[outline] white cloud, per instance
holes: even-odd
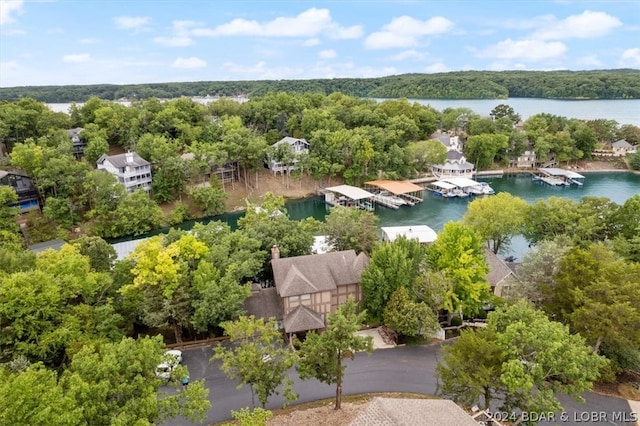
[[[365,40],[364,44],[367,49],[375,49],[404,48],[414,46],[418,43],[421,37],[446,33],[453,28],[453,22],[443,17],[434,17],[424,21],[418,20],[409,16],[402,16],[393,19],[389,24],[384,25],[380,31],[370,34]]]
[[[172,22],[172,35],[168,37],[156,37],[153,39],[155,43],[170,47],[183,47],[193,45],[194,42],[189,33],[191,29],[199,25],[196,21],[177,20]]]
[[[430,73],[438,73],[447,72],[450,70],[447,66],[440,62],[432,64],[426,67],[425,68],[425,72]]]
[[[79,42],[81,44],[93,44],[97,42],[97,40],[92,38],[82,38],[84,39],[80,39]]]
[[[593,66],[597,67],[602,66],[602,62],[599,60],[597,56],[593,55],[589,55],[583,57],[579,59],[579,63],[583,65],[589,66]]]
[[[185,58],[179,57],[172,63],[172,67],[177,68],[188,69],[192,69],[203,68],[207,66],[206,62],[200,58],[194,57]]]
[[[171,47],[183,47],[193,45],[194,41],[190,37],[184,36],[176,36],[174,37],[157,37],[153,39],[155,43],[166,46]]]
[[[337,55],[335,51],[336,50],[328,49],[327,50],[323,50],[318,53],[318,56],[323,59],[331,59],[336,57]]]
[[[18,63],[14,60],[12,61],[0,62],[0,70],[5,70],[5,71],[17,69],[18,65]]]
[[[420,61],[425,59],[427,56],[427,54],[418,51],[414,49],[409,49],[411,50],[406,50],[399,53],[393,56],[392,55],[392,59],[397,61],[412,60]]]
[[[223,36],[252,36],[275,37],[315,37],[320,34],[325,33],[333,38],[356,38],[362,36],[362,30],[361,26],[343,27],[334,22],[328,9],[311,8],[293,17],[278,17],[270,21],[262,22],[238,18],[213,28],[196,28],[191,31],[191,35],[212,37]]]
[[[621,56],[621,60],[619,62],[620,66],[625,67],[640,67],[640,48],[632,48],[624,51]]]
[[[72,63],[82,63],[87,62],[91,59],[89,54],[67,54],[69,55],[64,55],[62,58],[63,62]]]
[[[303,46],[312,47],[321,44],[321,43],[320,39],[316,38],[311,38],[307,40],[306,39],[303,43]]]
[[[621,21],[617,18],[604,12],[594,12],[586,9],[582,14],[577,15],[573,15],[561,20],[553,20],[542,27],[533,33],[532,37],[541,40],[555,40],[573,38],[595,38],[608,34],[612,29],[622,26]]]
[[[22,7],[24,2],[21,0],[13,0],[9,1],[5,0],[2,0],[0,7],[0,25],[2,25],[16,22],[15,14],[20,14],[23,12]]]
[[[130,30],[128,29],[136,30],[140,30],[150,23],[151,19],[150,17],[138,17],[124,16],[114,17],[114,22],[117,28],[121,29]]]
[[[519,59],[523,61],[537,61],[559,57],[563,55],[567,52],[566,46],[560,42],[547,42],[539,40],[517,40],[506,39],[477,53],[477,57],[486,57],[504,59]]]

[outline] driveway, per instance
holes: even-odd
[[[356,354],[355,359],[346,361],[346,371],[343,390],[344,394],[356,394],[372,392],[406,392],[428,394],[436,394],[436,381],[434,374],[440,351],[440,344],[430,346],[402,347],[374,351],[372,355]],[[188,366],[192,380],[205,379],[205,385],[210,391],[209,398],[212,405],[207,417],[206,423],[220,422],[231,418],[230,411],[251,405],[251,393],[248,385],[238,389],[235,382],[230,381],[219,368],[220,361],[209,362],[212,352],[211,347],[202,347],[183,351],[183,363]],[[554,422],[540,422],[539,425],[581,425],[590,424],[623,425],[634,425],[633,419],[627,400],[590,393],[585,393],[586,404],[582,404],[563,396],[559,398],[565,409],[565,413],[557,413]],[[335,387],[323,384],[315,380],[301,381],[293,369],[290,374],[294,382],[293,390],[300,395],[296,403],[335,397]],[[284,402],[280,396],[273,396],[267,407],[271,409],[277,408]],[[192,423],[184,419],[175,419],[166,425],[188,425]]]

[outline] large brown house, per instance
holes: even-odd
[[[346,301],[350,295],[357,302],[361,300],[360,277],[362,271],[368,263],[368,258],[365,253],[356,254],[354,250],[350,250],[284,258],[280,258],[278,248],[274,246],[272,250],[272,263],[275,285],[275,291],[279,299],[277,304],[282,315],[275,319],[280,320],[285,332],[289,334],[302,333],[311,330],[324,329],[328,314],[336,311],[338,306]],[[264,289],[259,292],[272,297],[255,294],[251,297],[273,302],[273,289]],[[250,300],[244,305],[249,308],[257,305]],[[258,312],[248,312],[257,316],[263,316]],[[273,313],[273,308],[267,310]]]

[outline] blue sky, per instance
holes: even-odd
[[[640,68],[640,1],[517,1],[375,1],[338,0],[330,1],[113,0],[109,1],[87,0],[0,0],[0,87],[31,85],[114,84],[191,81],[371,77],[408,73],[427,73],[464,70],[527,70]]]

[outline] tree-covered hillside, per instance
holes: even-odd
[[[527,97],[557,99],[626,99],[640,98],[640,70],[628,69],[613,70],[577,71],[468,71],[432,74],[411,74],[374,78],[354,78],[290,80],[183,82],[125,85],[36,86],[0,88],[0,100],[14,101],[24,97],[29,97],[42,102],[83,102],[93,96],[108,100],[122,99],[173,98],[184,96],[262,96],[269,92],[316,93],[328,94],[337,92],[359,97],[430,99],[489,99],[513,97]]]

